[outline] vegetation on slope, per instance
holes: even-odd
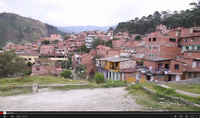
[[[144,90],[142,86],[148,87],[149,88],[153,88],[155,87],[154,84],[136,84],[131,86],[130,86],[127,88],[130,94],[132,94],[135,99],[136,99],[136,103],[143,105],[147,108],[144,109],[153,111],[156,110],[164,110],[169,111],[199,111],[200,109],[199,107],[195,107],[190,105],[185,104],[179,101],[173,99],[169,99],[169,97],[165,97],[166,94],[164,96],[163,93],[167,93],[170,95],[179,95],[172,90],[164,89],[163,91],[163,88],[157,88],[153,90],[156,90],[156,94],[151,94],[148,92]],[[182,97],[181,95],[178,96]]]
[[[149,33],[155,31],[157,25],[162,24],[166,25],[168,28],[185,27],[187,28],[196,26],[200,26],[200,1],[193,3],[189,4],[193,6],[193,8],[191,9],[183,10],[179,12],[177,11],[173,11],[175,12],[171,13],[167,11],[163,11],[161,12],[157,11],[150,15],[146,16],[144,16],[141,18],[136,17],[134,20],[131,20],[127,22],[123,22],[119,23],[115,31],[116,32],[124,31],[128,31],[129,33],[138,34],[144,34]]]
[[[22,43],[36,40],[40,38],[41,37],[47,36],[54,33],[62,34],[62,32],[58,30],[57,29],[56,27],[43,23],[39,21],[28,18],[23,17],[16,14],[8,13],[0,13],[0,47],[4,46],[8,41],[10,41],[16,43]]]

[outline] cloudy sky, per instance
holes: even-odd
[[[16,13],[23,16],[32,18],[37,19],[43,22],[51,24],[57,26],[79,26],[94,25],[101,26],[114,25],[122,21],[127,21],[135,18],[136,17],[140,17],[151,14],[155,11],[171,10],[169,11],[179,10],[177,11],[188,9],[190,8],[189,3],[196,1],[194,0],[0,0],[0,12],[9,12]]]

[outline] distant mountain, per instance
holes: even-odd
[[[79,33],[85,31],[92,31],[97,30],[102,31],[106,31],[111,27],[115,28],[117,26],[101,26],[103,27],[99,26],[68,26],[66,27],[58,27],[58,29],[64,32],[69,33]]]
[[[23,17],[16,14],[10,13],[0,13],[0,48],[6,44],[9,41],[16,43],[21,43],[25,42],[34,41],[38,39],[40,39],[40,37],[48,36],[51,34],[57,33],[60,34],[64,34],[64,33],[60,31],[55,27],[30,18]]]

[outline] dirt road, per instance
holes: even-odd
[[[123,88],[100,88],[96,89],[82,89],[78,90],[60,91],[45,91],[34,94],[19,95],[17,96],[0,97],[1,104],[0,105],[0,111],[5,111],[3,110],[10,111],[35,111],[87,111],[139,111],[141,108],[141,106],[137,105],[134,100],[130,97],[132,96],[127,95],[127,91]]]

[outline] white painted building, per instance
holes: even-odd
[[[96,37],[96,35],[88,35],[85,40],[85,44],[87,48],[92,48],[92,45]]]

